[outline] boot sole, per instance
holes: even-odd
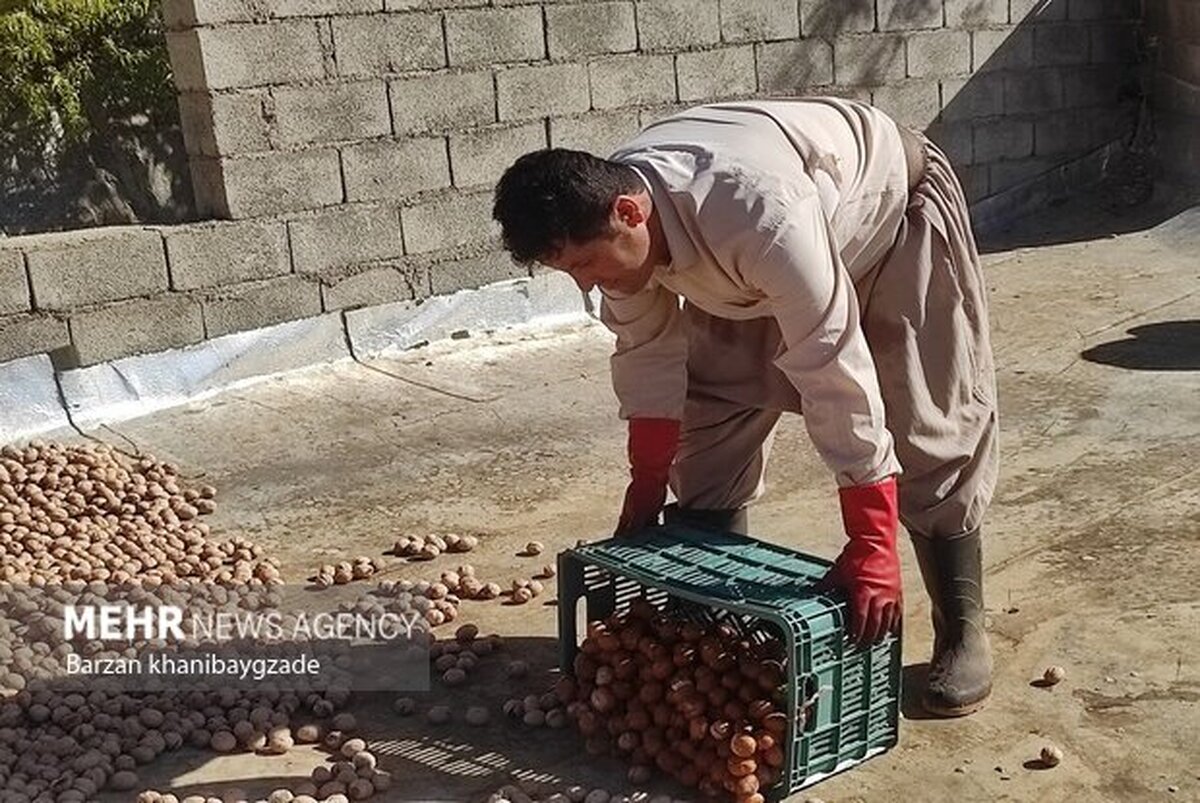
[[[955,718],[970,715],[984,708],[990,700],[992,694],[990,693],[981,699],[972,703],[956,707],[938,705],[927,699],[922,700],[923,708],[929,713],[946,718]]]

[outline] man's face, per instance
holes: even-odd
[[[634,196],[621,196],[615,201],[610,222],[610,231],[584,243],[569,242],[546,260],[546,264],[569,274],[584,293],[596,287],[623,294],[632,294],[641,289],[649,280],[655,266],[652,254],[650,229],[648,225],[648,204],[645,199]]]

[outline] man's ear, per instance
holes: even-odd
[[[613,211],[615,218],[631,229],[645,222],[646,216],[640,205],[634,197],[626,195],[619,195],[615,202]]]

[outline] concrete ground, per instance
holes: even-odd
[[[1086,229],[1113,230],[1087,201],[1044,212],[991,242],[986,262],[1001,401],[1003,476],[987,523],[986,596],[997,670],[994,700],[982,713],[957,721],[930,720],[907,701],[899,746],[889,753],[794,797],[836,801],[1139,801],[1200,799],[1200,664],[1195,647],[1200,628],[1200,294],[1200,207],[1124,234],[1091,236]],[[314,369],[93,433],[174,461],[220,488],[214,532],[247,534],[283,559],[285,576],[297,581],[333,556],[380,555],[400,533],[471,532],[483,537],[471,559],[483,577],[505,583],[544,564],[514,554],[529,539],[545,541],[549,552],[610,531],[624,483],[623,437],[606,371],[610,338],[599,326],[538,335],[488,334],[411,352],[400,358]],[[513,778],[627,788],[617,764],[584,759],[579,741],[554,731],[532,732],[497,718],[485,729],[435,728],[392,714],[386,698],[359,702],[368,733],[400,781],[382,800],[469,802]],[[753,530],[764,538],[832,557],[841,541],[832,483],[795,419],[784,421],[774,454],[768,494],[754,510]],[[535,602],[523,607],[465,602],[463,619],[508,636],[510,648],[538,669],[523,683],[504,680],[497,665],[450,702],[460,711],[468,698],[499,702],[544,687],[554,663],[555,608]],[[318,754],[296,751],[280,759],[180,753],[149,771],[149,783],[192,790],[269,789],[283,778],[307,774]],[[918,676],[930,644],[929,610],[910,549],[902,551],[908,602],[905,651],[908,681]],[[454,555],[428,564],[393,564],[387,576],[429,577],[460,562]],[[1044,771],[1031,762],[1045,742],[1060,745],[1066,758],[1058,768]],[[1052,690],[1030,686],[1051,663],[1066,667],[1067,679]]]

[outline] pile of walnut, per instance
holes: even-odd
[[[432,534],[428,535],[400,536],[393,545],[392,554],[418,560],[430,560],[445,552],[456,553],[468,553],[478,546],[478,537],[471,535],[448,534],[444,536]]]
[[[555,691],[586,742],[588,752],[596,755],[614,753],[630,760],[629,781],[644,784],[656,769],[708,797],[730,796],[738,803],[763,803],[763,792],[778,781],[785,759],[783,744],[789,722],[784,710],[782,647],[778,641],[751,642],[726,623],[708,627],[663,616],[649,602],[638,599],[627,614],[592,623],[574,663],[574,675],[561,678]]]
[[[269,683],[250,693],[231,690],[127,694],[110,688],[102,680],[78,691],[64,694],[61,690],[26,689],[0,703],[0,788],[14,795],[3,799],[76,803],[93,800],[101,789],[132,792],[140,787],[138,768],[185,744],[220,752],[251,751],[269,754],[285,753],[296,742],[315,742],[321,735],[317,724],[299,722],[322,704],[330,709],[345,704],[347,692],[304,695],[282,692]],[[172,799],[147,793],[144,800]]]
[[[175,794],[140,790],[139,768],[186,744],[219,752],[250,751],[275,755],[298,743],[332,740],[355,771],[354,780],[335,762],[349,800],[386,788],[389,778],[375,768],[370,754],[346,756],[342,743],[355,726],[352,716],[339,712],[351,695],[345,685],[299,683],[292,692],[266,681],[251,689],[125,691],[113,677],[76,685],[63,680],[63,663],[72,646],[65,643],[62,622],[65,605],[125,602],[138,605],[185,604],[193,611],[254,610],[275,605],[281,581],[277,563],[245,539],[214,540],[201,517],[214,511],[215,488],[189,485],[174,467],[148,456],[129,458],[105,445],[33,444],[0,448],[0,799],[41,803],[81,803],[95,799],[102,789],[129,793],[121,799],[175,803]],[[76,653],[90,659],[126,656],[147,645],[136,641],[121,648],[76,639]],[[416,600],[394,599],[364,603],[416,610],[427,607]],[[270,801],[304,800],[303,790],[272,793]],[[188,803],[213,799],[195,795],[183,798]]]
[[[98,789],[133,791],[140,787],[137,768],[184,744],[224,753],[242,750],[268,754],[286,753],[294,743],[317,742],[327,722],[333,739],[355,727],[352,715],[337,712],[350,700],[350,690],[334,670],[310,683],[302,678],[288,691],[266,681],[253,689],[123,691],[114,678],[102,678],[82,684],[63,679],[63,610],[66,605],[126,602],[136,607],[178,603],[195,612],[259,609],[273,604],[277,589],[255,590],[214,585],[107,588],[101,580],[81,586],[79,580],[37,589],[0,583],[0,688],[16,692],[0,701],[0,789],[25,796],[2,799],[71,803],[94,799]],[[94,660],[144,649],[148,643],[137,639],[124,650],[75,639],[76,652]],[[368,792],[369,783],[348,783],[345,791],[351,798]],[[355,779],[370,782],[370,791],[381,788],[375,773]],[[379,604],[367,598],[352,608]],[[311,644],[312,655],[321,654],[320,644]],[[146,800],[173,800],[168,794]],[[423,630],[426,643],[433,637]]]
[[[215,491],[211,486],[187,487],[175,467],[150,457],[128,458],[106,445],[69,445],[36,443],[23,447],[0,447],[0,579],[22,585],[42,585],[70,580],[104,580],[114,583],[171,583],[181,580],[198,580],[259,586],[281,583],[277,561],[263,558],[262,549],[244,540],[212,541],[201,516],[213,512]]]
[[[534,797],[515,785],[510,784],[503,787],[488,797],[486,803],[685,803],[665,794],[654,795],[644,792],[635,792],[629,795],[614,793],[602,788],[589,789],[581,786],[572,786],[560,792],[555,792],[545,796]]]

